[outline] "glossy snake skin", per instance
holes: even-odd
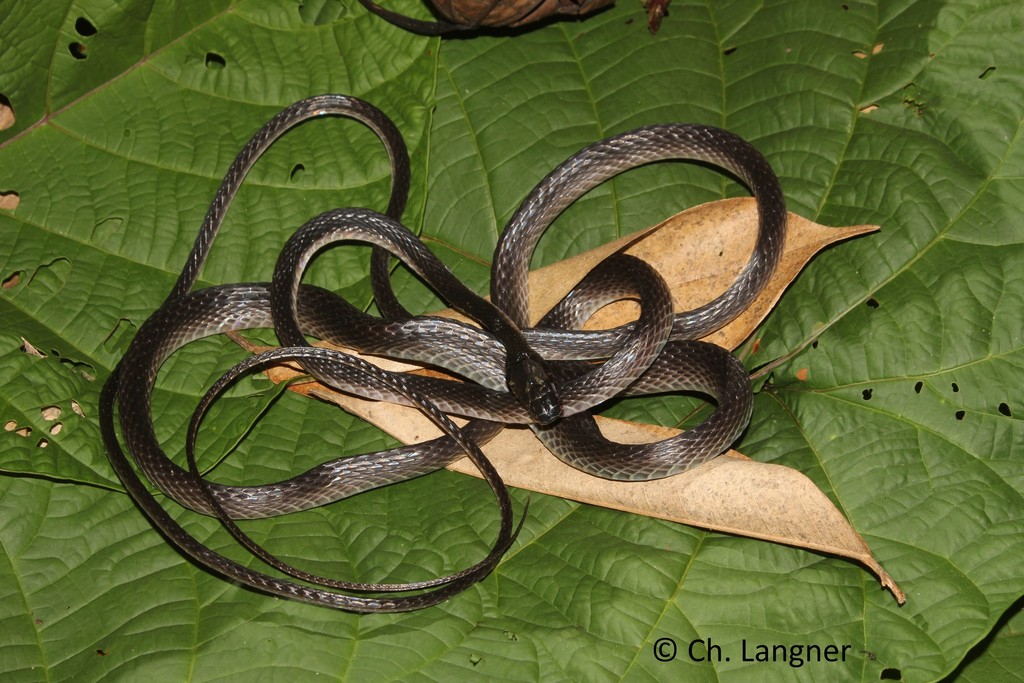
[[[693,340],[723,326],[746,308],[767,283],[781,256],[787,216],[779,182],[763,157],[741,138],[717,128],[688,124],[651,125],[590,145],[560,165],[532,191],[503,232],[492,263],[492,305],[468,289],[400,222],[409,183],[408,158],[399,131],[381,111],[356,98],[326,94],[290,105],[259,130],[233,162],[209,209],[181,275],[163,305],[144,323],[103,390],[101,414],[104,441],[113,467],[137,503],[170,540],[199,563],[227,577],[267,593],[358,612],[411,610],[442,602],[487,575],[515,539],[511,502],[502,481],[478,448],[508,424],[529,424],[553,453],[570,464],[598,476],[629,481],[670,476],[715,457],[739,436],[749,420],[752,401],[747,372],[727,351]],[[640,260],[618,254],[596,268],[534,328],[529,327],[527,275],[531,254],[545,229],[570,203],[604,180],[636,166],[666,159],[699,160],[731,171],[751,189],[759,206],[758,243],[744,271],[730,288],[713,301],[685,314],[673,314],[670,294],[661,278]],[[468,453],[484,474],[500,505],[502,525],[490,553],[474,566],[434,580],[407,584],[353,583],[311,575],[286,565],[249,540],[232,521],[299,511],[431,472]],[[236,487],[204,482],[194,463],[194,442],[205,409],[236,376],[281,360],[297,360],[317,379],[347,393],[420,407],[447,435],[425,443],[333,460],[281,483]],[[272,281],[192,289],[234,195],[251,166],[274,141],[301,121],[329,114],[357,119],[378,133],[389,155],[393,173],[392,197],[386,213],[342,207],[316,216],[294,233],[281,252]],[[188,469],[174,464],[156,440],[150,403],[157,372],[164,360],[188,342],[217,333],[274,326],[283,348],[254,356],[227,373],[203,398],[190,425],[187,445]],[[608,442],[599,433],[589,411],[612,397],[682,390],[704,392],[716,398],[717,410],[704,423],[675,438],[653,444],[625,445]],[[305,266],[316,252],[333,243],[353,241],[374,244],[374,288],[385,318],[368,315],[331,292],[299,283]],[[219,516],[240,541],[273,566],[312,585],[250,569],[204,546],[172,519],[142,481],[128,457],[166,495],[194,510]],[[452,306],[476,321],[480,327],[433,317],[408,315],[392,295],[386,278],[389,256],[400,258]],[[306,345],[311,336],[367,352],[440,367],[467,381],[461,382],[386,372],[352,356]],[[642,312],[637,322],[611,331],[583,332],[578,329],[595,309],[620,297],[640,300]],[[447,415],[472,418],[461,430]]]

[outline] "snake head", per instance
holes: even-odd
[[[524,352],[508,358],[506,369],[506,379],[508,388],[524,408],[526,408],[534,422],[544,426],[550,424],[562,416],[562,408],[560,399],[543,360],[534,353]]]

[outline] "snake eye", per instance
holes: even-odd
[[[510,391],[530,414],[532,420],[541,425],[548,425],[561,417],[562,411],[560,399],[542,360],[538,357],[524,355],[511,361],[507,368],[507,384]]]

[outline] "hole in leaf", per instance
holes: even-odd
[[[39,448],[46,448],[49,446],[49,442],[47,439],[43,438],[37,442],[36,446]]]
[[[979,74],[978,78],[983,80],[988,78],[997,68],[994,66],[989,66],[980,74]]]
[[[20,194],[16,192],[0,192],[0,209],[7,210],[15,210],[20,204]]]
[[[293,166],[289,177],[292,182],[296,182],[300,179],[303,174],[305,170],[305,166],[301,163],[298,163]]]
[[[867,57],[867,53],[861,50],[855,50],[851,52],[853,56],[859,59],[864,59]]]
[[[222,69],[226,67],[226,61],[224,57],[217,53],[213,52],[207,52],[205,56],[205,64],[207,68],[214,69]]]
[[[1001,402],[998,407],[998,411],[1003,415],[1008,417],[1012,417],[1011,411],[1007,403]]]
[[[882,670],[880,677],[880,680],[902,680],[902,674],[900,670],[896,668],[888,667]]]
[[[954,383],[951,383],[951,388],[954,393],[958,393],[960,389],[959,388],[958,384],[956,382],[952,382]]]
[[[15,116],[12,104],[8,97],[4,94],[0,92],[0,131],[12,127],[15,121]]]
[[[123,351],[134,336],[137,328],[132,322],[125,318],[120,318],[107,336],[103,341],[103,347],[112,352],[119,350]],[[71,404],[73,409],[75,404]]]
[[[16,272],[11,275],[0,282],[0,288],[5,289],[12,289],[20,283],[21,277],[21,272]]]
[[[31,427],[25,427],[17,428],[13,430],[15,434],[22,437],[26,437],[30,436],[33,431]]]
[[[89,20],[84,17],[79,17],[75,23],[75,29],[78,34],[83,37],[91,36],[97,34],[97,29]]]
[[[5,431],[10,432],[14,431],[17,427],[17,423],[12,420],[8,420],[4,425]]]
[[[94,242],[101,242],[117,235],[121,230],[124,223],[124,219],[116,216],[112,216],[103,219],[97,222],[93,227],[90,239]]]
[[[48,431],[51,436],[55,436],[59,434],[62,430],[63,426],[61,422],[57,422],[53,425],[52,425]]]
[[[75,400],[71,400],[71,408],[74,413],[80,417],[85,417],[84,412],[81,407],[79,403]]]
[[[22,352],[40,358],[45,358],[46,354],[42,352],[31,344],[31,343],[22,336],[22,343],[19,348]]]
[[[863,390],[862,394],[863,400],[868,400],[872,399],[873,389],[868,388],[870,389],[867,389]]]
[[[812,341],[811,346],[812,349],[817,349],[818,347],[819,342],[818,339],[814,339],[816,340]]]
[[[915,393],[920,394],[921,391],[923,387],[923,382],[919,381],[915,383],[914,389]]]
[[[64,257],[57,257],[50,261],[39,265],[28,279],[26,285],[45,288],[52,294],[56,294],[64,287],[71,272],[71,261]]]
[[[910,81],[902,90],[904,106],[912,111],[918,116],[923,116],[925,112],[925,108],[928,103],[927,99],[924,94],[918,87],[916,83]]]
[[[96,377],[95,370],[90,364],[59,356],[56,350],[52,350],[54,355],[58,357],[60,363],[81,376],[88,381],[94,381]]]
[[[726,48],[723,51],[723,55],[728,56],[734,54],[738,48],[735,46],[732,47]]]
[[[83,43],[75,42],[71,42],[68,47],[69,53],[77,60],[83,60],[87,58],[87,48]]]
[[[126,317],[118,318],[118,322],[103,341],[103,348],[112,352],[119,351],[123,353],[128,347],[128,344],[135,335],[136,326]],[[72,411],[76,406],[72,404]]]
[[[871,308],[877,308],[881,305],[875,297],[871,297],[866,301],[866,305]]]
[[[76,360],[63,356],[57,349],[51,348],[50,355],[73,372],[78,374],[89,381],[95,381],[95,370],[92,365],[86,362]],[[22,337],[22,346],[20,347],[23,352],[45,359],[48,355],[42,352]]]
[[[858,111],[863,114],[868,114],[878,109],[880,107],[876,104],[870,104],[863,107]]]
[[[961,421],[964,419],[965,415],[965,411],[963,410],[960,410],[956,411],[955,416],[956,420]]]
[[[847,11],[849,10],[849,5],[844,3],[840,5],[840,6],[842,10]]]
[[[54,405],[44,407],[40,410],[42,418],[46,421],[50,422],[56,420],[61,416],[62,412],[61,407]]]

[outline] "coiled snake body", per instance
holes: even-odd
[[[492,266],[492,305],[468,289],[399,221],[409,184],[408,158],[399,131],[381,111],[356,98],[325,94],[290,105],[259,130],[232,163],[211,205],[181,275],[162,307],[145,322],[103,390],[100,422],[110,461],[132,497],[169,539],[204,566],[254,588],[274,594],[353,611],[404,611],[438,603],[486,576],[515,539],[510,501],[504,485],[478,447],[508,424],[529,424],[551,451],[570,464],[598,476],[631,481],[673,475],[716,456],[738,437],[749,419],[752,401],[748,376],[740,363],[719,347],[691,340],[719,328],[744,310],[765,285],[780,259],[787,217],[780,186],[764,158],[741,138],[717,128],[688,124],[651,125],[590,145],[556,168],[528,196],[500,238]],[[527,270],[533,250],[547,226],[580,195],[623,170],[662,159],[692,159],[710,163],[736,174],[752,191],[758,203],[758,238],[749,262],[734,284],[718,298],[692,311],[675,315],[666,285],[645,263],[621,254],[602,263],[532,329],[527,318]],[[489,555],[472,567],[433,580],[406,584],[363,584],[329,579],[293,569],[248,539],[233,521],[299,511],[433,471],[468,454],[490,485],[501,507],[501,529]],[[195,466],[194,442],[203,413],[220,392],[239,374],[282,360],[295,360],[320,381],[350,394],[418,406],[446,435],[425,443],[333,460],[282,483],[233,487],[205,482]],[[388,151],[393,173],[392,196],[386,215],[364,209],[335,209],[312,219],[287,240],[270,283],[231,284],[191,291],[230,203],[248,170],[271,143],[298,123],[324,114],[357,118],[375,131]],[[231,370],[203,397],[190,425],[186,447],[190,468],[179,467],[163,452],[154,432],[150,404],[157,371],[166,358],[190,341],[217,333],[274,326],[283,347],[251,357]],[[718,409],[704,423],[674,438],[653,444],[623,445],[604,440],[588,411],[613,396],[679,390],[701,391],[715,397]],[[331,292],[300,284],[303,269],[317,251],[339,240],[373,243],[374,292],[384,318],[367,315]],[[120,447],[115,420],[128,451],[147,478],[168,496],[197,511],[217,515],[245,546],[278,569],[315,586],[252,570],[204,546],[179,525],[151,494]],[[451,305],[480,324],[480,328],[446,319],[410,316],[396,300],[386,279],[391,255],[400,258]],[[468,380],[463,382],[385,372],[353,356],[306,345],[308,335],[367,352],[438,366]],[[585,333],[578,329],[592,312],[613,299],[638,298],[642,310],[637,322],[613,330]],[[455,427],[448,413],[472,418],[464,428]]]

